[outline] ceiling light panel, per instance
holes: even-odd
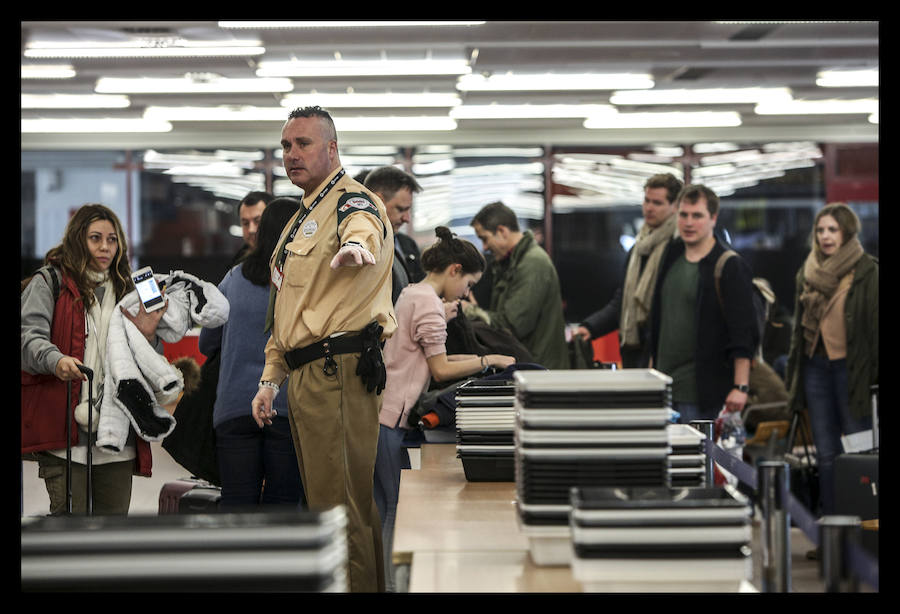
[[[705,112],[640,113],[603,114],[587,118],[584,123],[584,127],[590,129],[625,129],[660,128],[715,127],[729,127],[740,126],[742,122],[739,113],[730,111],[724,112]]]
[[[879,103],[878,99],[863,99],[851,100],[832,99],[828,100],[795,100],[779,102],[768,102],[757,104],[754,108],[755,113],[761,115],[796,115],[819,114],[867,114],[877,112]]]
[[[21,133],[122,133],[169,132],[173,129],[171,123],[165,121],[149,120],[138,118],[131,119],[115,118],[42,118],[38,119],[21,119]]]
[[[247,78],[225,78],[214,75],[188,75],[180,78],[116,78],[102,77],[96,82],[95,91],[101,93],[150,94],[181,93],[280,93],[293,91],[293,84],[290,79],[282,78],[261,79]]]
[[[470,73],[471,69],[465,60],[457,59],[423,59],[401,60],[375,59],[373,60],[310,60],[260,61],[256,73],[257,77],[299,77],[304,78],[362,76],[415,76],[438,75],[464,75]]]
[[[576,105],[554,104],[488,104],[486,105],[466,105],[458,106],[450,110],[449,115],[455,119],[510,119],[533,118],[585,118],[605,113],[615,113],[615,109],[608,105]]]
[[[789,88],[763,88],[749,87],[747,88],[728,88],[636,90],[632,91],[616,91],[610,97],[610,103],[616,105],[663,105],[686,104],[745,104],[760,103],[766,101],[788,101],[793,99]]]
[[[820,71],[817,75],[816,84],[821,87],[878,87],[879,83],[879,69],[834,69]]]
[[[148,106],[144,112],[144,119],[175,121],[277,121],[283,122],[287,120],[288,112],[282,107],[227,106],[208,107],[172,106]]]
[[[485,21],[415,21],[411,20],[401,21],[328,21],[308,20],[306,21],[218,21],[219,27],[230,29],[278,29],[301,28],[308,29],[317,28],[390,27],[455,26],[470,26],[483,25]]]
[[[462,103],[459,95],[455,93],[437,93],[419,92],[417,93],[372,93],[322,94],[316,93],[286,95],[281,102],[281,106],[293,108],[315,104],[327,108],[380,108],[403,107],[454,107]]]
[[[119,95],[89,94],[32,94],[22,93],[21,98],[21,109],[56,109],[97,108],[126,108],[130,106],[130,101],[127,96]]]
[[[66,64],[23,64],[21,67],[21,79],[70,79],[76,77],[76,72],[72,65]]]
[[[649,74],[630,73],[614,74],[587,73],[577,74],[547,73],[521,74],[506,73],[487,76],[479,74],[471,74],[459,78],[456,88],[462,91],[531,91],[554,90],[607,90],[630,89],[646,89],[654,87],[654,81]]]
[[[192,41],[177,37],[167,37],[163,39],[155,38],[137,38],[126,41],[109,42],[103,41],[64,42],[48,41],[29,41],[23,53],[26,58],[120,58],[157,57],[161,58],[184,57],[208,57],[257,56],[265,53],[265,48],[257,41],[230,40],[226,42],[212,41]]]

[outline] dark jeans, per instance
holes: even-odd
[[[803,380],[819,474],[822,511],[825,515],[834,513],[835,506],[834,459],[844,451],[840,436],[850,434],[872,428],[871,416],[859,420],[852,416],[849,409],[846,360],[833,361],[815,354],[804,366]]]
[[[392,559],[392,544],[399,494],[401,470],[412,468],[408,452],[404,444],[404,439],[408,431],[401,428],[390,428],[380,423],[379,437],[374,475],[374,496],[382,522],[383,553],[386,577],[386,591],[395,592]]]
[[[223,422],[216,429],[216,443],[222,489],[221,508],[236,507],[246,508],[258,505],[288,505],[305,507],[305,500],[288,418],[280,416],[275,417],[272,424],[261,429],[249,414]]]

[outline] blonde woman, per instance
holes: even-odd
[[[786,374],[792,410],[808,409],[819,472],[821,511],[825,515],[833,513],[835,508],[833,459],[842,452],[841,436],[872,428],[870,387],[878,382],[878,274],[878,260],[865,253],[858,239],[860,224],[858,217],[845,203],[834,203],[824,207],[814,218],[811,253],[797,274],[793,333]]]

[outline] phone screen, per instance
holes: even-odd
[[[136,289],[146,309],[163,302],[163,297],[151,270],[137,275],[133,278]]]

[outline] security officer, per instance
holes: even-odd
[[[283,163],[290,181],[304,190],[303,209],[287,224],[271,261],[272,275],[269,325],[272,333],[266,347],[266,361],[257,395],[252,400],[252,412],[261,429],[272,421],[272,400],[287,377],[290,422],[304,489],[310,509],[324,509],[343,504],[347,511],[350,591],[359,592],[384,591],[380,519],[373,496],[373,476],[385,374],[380,343],[397,329],[391,301],[391,275],[394,247],[392,228],[382,201],[344,172],[339,158],[336,132],[330,114],[316,106],[292,111],[282,130]]]

